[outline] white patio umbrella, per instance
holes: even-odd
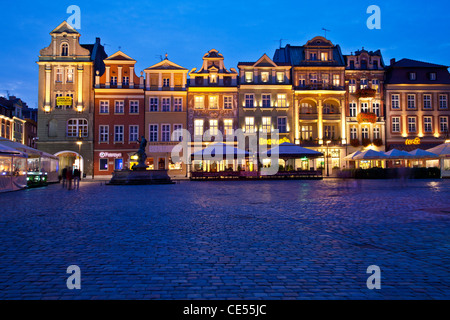
[[[344,160],[354,160],[354,157],[362,153],[361,151],[356,151],[350,154],[345,157],[344,156]]]
[[[368,150],[364,152],[362,152],[354,157],[353,159],[358,160],[375,160],[386,159],[387,157],[385,153],[383,152],[372,150]]]
[[[450,156],[450,143],[445,143],[429,149],[427,151],[435,154],[439,156]]]
[[[385,153],[388,159],[409,159],[413,157],[412,155],[405,151],[396,149],[393,149]]]

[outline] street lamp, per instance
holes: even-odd
[[[327,173],[327,177],[329,177],[329,158],[328,160],[329,156],[329,145],[331,142],[331,140],[327,140],[329,141],[326,141],[327,148],[326,157],[326,165]]]

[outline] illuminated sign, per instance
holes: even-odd
[[[101,157],[99,158],[120,158],[122,157],[122,153],[114,153],[104,152],[100,152],[99,156]]]
[[[288,138],[284,137],[284,138],[277,140],[268,139],[260,138],[260,139],[259,143],[263,145],[264,144],[270,145],[274,144],[275,145],[285,143],[290,143],[290,140]]]
[[[416,139],[406,139],[405,144],[406,145],[420,145],[421,141],[419,137],[414,138]]]
[[[72,97],[71,97],[65,96],[67,97],[57,97],[56,102],[57,102],[57,106],[69,106],[73,104],[73,100]]]

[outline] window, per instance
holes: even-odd
[[[310,53],[310,60],[315,61],[317,60],[317,53]]]
[[[137,125],[130,125],[129,128],[129,142],[134,142],[138,141],[139,135],[139,126]]]
[[[254,117],[245,117],[245,132],[248,133],[255,133]]]
[[[210,77],[210,83],[214,83],[213,84],[217,83],[217,74],[211,74]]]
[[[271,95],[269,94],[262,94],[262,107],[265,108],[270,108],[271,106]]]
[[[334,113],[334,106],[328,103],[325,103],[323,107],[323,113],[325,114],[329,114]]]
[[[416,80],[416,73],[415,72],[411,72],[410,74],[409,72],[409,80],[413,81]]]
[[[416,131],[416,117],[408,117],[408,132],[413,133],[417,132]]]
[[[254,106],[254,98],[253,94],[245,94],[245,107],[249,108],[253,108]]]
[[[69,47],[67,43],[63,43],[61,49],[61,56],[68,56]]]
[[[355,61],[354,60],[350,60],[350,69],[353,69],[351,70],[355,69]]]
[[[357,128],[355,127],[351,127],[350,130],[350,138],[351,140],[355,140],[358,139]]]
[[[399,133],[400,131],[400,117],[392,117],[392,132],[395,133]]]
[[[139,101],[135,100],[131,100],[133,101],[130,101],[130,114],[138,114],[139,112]]]
[[[67,71],[67,83],[73,83],[74,79],[74,69],[72,68],[68,68]]]
[[[161,103],[161,111],[164,112],[170,112],[170,105],[171,99],[169,98],[162,98]]]
[[[224,109],[232,109],[233,104],[232,101],[232,96],[224,96]]]
[[[183,107],[182,106],[183,102],[183,98],[174,98],[174,112],[182,112]]]
[[[328,86],[329,82],[329,74],[322,74],[322,83],[325,85],[323,86]]]
[[[156,124],[150,124],[149,127],[149,141],[152,142],[157,142],[158,140],[158,125]]]
[[[123,159],[119,158],[121,159],[114,159],[114,166],[115,170],[122,170],[123,168]]]
[[[398,94],[392,94],[391,97],[391,108],[394,109],[400,109],[400,98]]]
[[[214,95],[213,96],[209,96],[209,109],[218,109],[219,107],[218,100],[218,96]]]
[[[114,86],[117,86],[117,77],[116,76],[112,76],[111,79],[111,83],[110,84]]]
[[[88,121],[85,119],[69,119],[67,122],[67,137],[88,137]]]
[[[440,121],[439,119],[440,125],[440,132],[443,133],[448,133],[448,117],[440,117]]]
[[[380,137],[380,128],[376,127],[373,130],[373,139],[380,139],[381,135]]]
[[[169,87],[170,85],[170,79],[168,78],[164,78],[163,81],[163,87]]]
[[[285,79],[285,75],[284,72],[277,72],[276,77],[277,75],[277,82],[279,83],[283,83]]]
[[[376,116],[379,117],[380,117],[380,104],[378,103],[374,103],[372,104],[373,110],[373,114],[374,112]]]
[[[369,139],[369,128],[367,127],[363,127],[361,131],[362,135],[362,139]]]
[[[287,117],[278,117],[277,122],[277,127],[279,131],[279,133],[287,133]]]
[[[173,126],[173,130],[174,130],[172,134],[173,141],[182,141],[183,132],[182,131],[183,127],[182,124],[174,124]]]
[[[423,108],[426,109],[430,109],[432,108],[431,103],[431,95],[429,94],[424,94],[423,99]]]
[[[129,84],[129,78],[130,77],[127,76],[123,77],[122,82],[122,83],[124,86],[128,86]]]
[[[278,94],[277,97],[277,107],[284,107],[288,106],[286,104],[286,94]]]
[[[447,95],[440,95],[439,98],[439,108],[442,109],[447,109],[448,105],[447,99],[448,101]]]
[[[170,129],[170,124],[162,124],[161,127],[162,134],[161,141],[165,142],[169,142],[171,140]]]
[[[333,86],[338,87],[340,86],[340,75],[336,74],[334,74],[333,77]]]
[[[350,103],[349,106],[349,116],[352,117],[356,117],[357,108],[357,104],[355,103]]]
[[[361,103],[361,113],[367,113],[369,112],[369,108],[368,103]]]
[[[108,114],[109,112],[109,101],[100,101],[100,108],[99,113],[102,114]]]
[[[313,73],[311,73],[310,76],[310,83],[312,84],[316,84],[317,82],[317,74]]]
[[[415,109],[416,107],[415,99],[415,95],[411,94],[408,94],[407,97],[407,108],[410,109]]]
[[[209,120],[209,126],[210,134],[213,135],[217,135],[218,133],[218,120],[214,119],[210,119],[212,120]]]
[[[350,79],[349,82],[349,92],[351,93],[355,93],[356,91],[356,80],[354,79]]]
[[[306,76],[304,74],[300,74],[302,75],[299,75],[299,86],[301,87],[305,87],[306,85]]]
[[[435,81],[436,79],[436,73],[430,73],[430,79],[431,81]]]
[[[99,159],[99,170],[102,171],[107,171],[108,169],[108,159],[107,159],[101,158],[103,159]]]
[[[271,125],[271,117],[262,117],[262,132],[263,132],[267,133],[272,131]]]
[[[261,81],[265,83],[269,81],[269,72],[261,72]]]
[[[427,133],[432,133],[432,117],[430,116],[425,116],[424,119],[424,132]]]
[[[122,125],[118,125],[114,126],[114,142],[117,143],[123,143],[124,141],[124,126]]]
[[[363,89],[367,88],[368,86],[368,80],[366,79],[361,79],[360,82],[360,88]]]
[[[373,89],[377,92],[379,92],[379,80],[377,79],[373,79],[372,82],[372,89]]]
[[[373,63],[373,69],[377,70],[378,68],[378,60],[374,60]]]
[[[325,125],[324,128],[324,138],[329,139],[333,139],[335,136],[335,126],[327,125]]]
[[[194,135],[197,136],[201,136],[203,135],[203,131],[204,121],[203,119],[197,119],[195,120],[194,121]]]
[[[227,135],[232,135],[234,130],[233,129],[233,120],[231,119],[224,119],[224,134]]]
[[[63,69],[61,68],[57,68],[56,71],[56,80],[54,80],[58,83],[62,83],[63,79]]]
[[[150,98],[149,109],[150,112],[157,112],[158,110],[158,98],[154,97],[155,98]]]
[[[102,142],[105,143],[109,142],[109,126],[107,125],[100,125],[99,128],[99,142],[102,143]]]
[[[361,60],[361,69],[363,70],[367,70],[367,60]]]
[[[115,101],[115,113],[118,114],[123,114],[124,112],[124,101]]]
[[[246,71],[245,74],[245,82],[249,83],[252,82],[253,82],[253,72],[249,71]]]
[[[328,61],[328,52],[321,52],[321,60],[324,61]]]
[[[195,102],[193,103],[195,103],[194,108],[197,109],[204,109],[204,96],[195,96],[195,99],[194,97]]]

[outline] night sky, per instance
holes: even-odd
[[[0,54],[2,69],[0,76],[0,95],[6,95],[6,90],[24,100],[32,107],[37,107],[38,71],[37,61],[40,50],[50,44],[50,32],[71,15],[66,13],[68,5],[78,5],[81,9],[81,44],[92,43],[99,36],[109,56],[120,49],[137,61],[136,73],[160,61],[160,57],[167,53],[170,60],[188,69],[201,67],[203,54],[214,47],[224,55],[226,68],[237,67],[238,61],[255,61],[265,52],[272,58],[275,49],[279,46],[279,39],[285,39],[282,44],[302,45],[315,36],[324,34],[323,27],[331,30],[326,37],[340,46],[344,55],[363,47],[368,50],[381,49],[385,63],[389,64],[391,58],[408,58],[441,64],[450,65],[450,18],[450,1],[379,1],[307,1],[265,0],[188,1],[97,1],[79,1],[2,1],[3,12],[0,20],[2,48]],[[378,5],[381,9],[381,30],[369,30],[366,25],[368,5]]]

